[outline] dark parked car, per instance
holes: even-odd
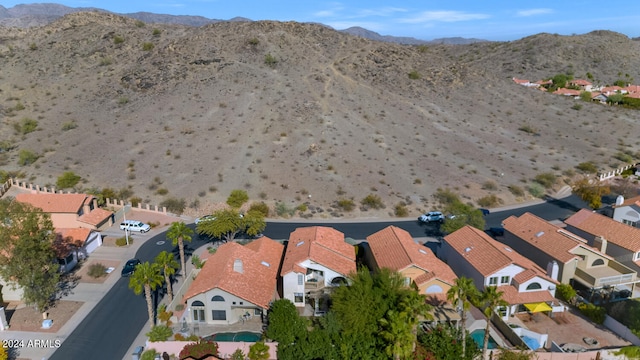
[[[126,263],[123,268],[121,274],[123,277],[127,277],[131,275],[135,270],[136,266],[140,264],[141,263],[139,259],[131,259],[126,262]]]
[[[480,208],[479,210],[481,211],[484,216],[486,216],[490,214],[490,211],[489,210],[484,208]]]
[[[500,227],[491,227],[486,231],[489,235],[493,237],[504,236],[504,228]]]

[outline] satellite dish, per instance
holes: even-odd
[[[624,197],[621,195],[619,195],[616,197],[615,206],[621,206],[624,202]]]

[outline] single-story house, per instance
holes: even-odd
[[[94,196],[85,194],[39,193],[41,192],[18,194],[15,198],[17,201],[30,204],[46,213],[50,214],[51,219],[55,228],[74,228],[81,227],[96,230],[113,225],[113,212],[98,208],[97,200]]]

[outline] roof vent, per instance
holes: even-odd
[[[303,245],[301,244],[304,244],[304,241],[302,241],[298,243],[297,242],[296,247]]]
[[[261,261],[261,264],[267,267],[270,267],[270,264],[269,263],[265,261]]]
[[[542,236],[543,234],[544,236],[544,231],[541,231],[537,233],[536,232],[535,237],[536,237],[538,238]]]
[[[467,249],[466,247],[464,251],[466,252],[470,252],[472,248],[471,247],[467,247]]]
[[[504,249],[507,251],[511,252],[514,251],[510,248],[505,246]]]
[[[427,254],[425,250],[423,249],[419,249],[419,252],[423,254]]]
[[[241,259],[236,259],[234,260],[233,269],[234,271],[239,273],[243,273],[243,263]]]

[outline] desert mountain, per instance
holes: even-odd
[[[580,162],[593,161],[604,171],[621,164],[613,156],[620,151],[637,151],[638,111],[587,103],[577,109],[575,100],[515,85],[511,77],[536,80],[565,72],[581,78],[588,72],[602,85],[621,78],[640,79],[640,44],[620,34],[605,31],[573,36],[541,34],[511,42],[488,42],[465,45],[410,46],[374,41],[338,32],[321,25],[290,22],[219,22],[199,27],[165,24],[146,25],[130,18],[99,12],[80,12],[67,15],[45,26],[22,29],[0,27],[0,132],[2,168],[37,184],[54,184],[61,173],[70,170],[84,178],[83,187],[126,189],[154,204],[173,195],[194,206],[225,199],[232,189],[245,188],[252,198],[294,206],[308,201],[319,217],[332,212],[329,206],[342,197],[358,201],[370,193],[380,196],[387,206],[384,215],[402,200],[413,213],[433,207],[430,195],[438,188],[453,188],[471,201],[492,194],[509,203],[523,200],[526,196],[515,196],[508,188],[527,188],[538,173],[549,172],[566,177]],[[34,164],[20,166],[17,161],[24,150],[41,156]],[[37,120],[36,131],[24,133],[24,119]]]

